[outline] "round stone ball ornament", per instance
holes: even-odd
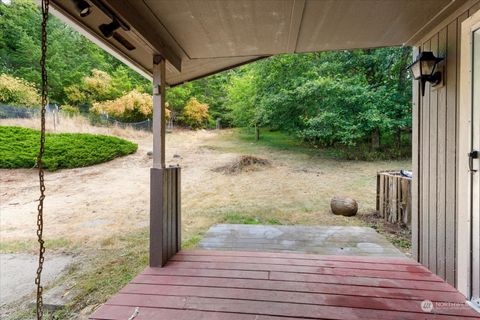
[[[358,210],[358,206],[357,202],[353,198],[347,197],[336,196],[334,197],[333,197],[330,204],[332,212],[336,215],[350,216],[354,216],[357,212]]]

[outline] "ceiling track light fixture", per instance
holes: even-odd
[[[103,36],[107,38],[113,38],[130,51],[136,48],[124,37],[120,33],[116,32],[120,28],[126,31],[130,31],[130,27],[112,10],[100,0],[89,0],[90,2],[107,16],[111,19],[111,22],[102,24],[98,27]],[[75,6],[76,10],[81,17],[85,17],[91,13],[91,5],[87,1],[83,0],[71,0]]]
[[[135,46],[132,44],[119,33],[118,32],[114,32],[113,35],[113,39],[114,39],[122,45],[128,50],[130,51],[135,50]]]
[[[99,29],[105,38],[111,38],[116,30],[120,28],[120,25],[117,20],[113,20],[112,22],[107,24],[103,24],[99,26]]]
[[[76,10],[80,16],[81,18],[88,16],[91,12],[91,7],[89,3],[87,1],[83,0],[71,0],[71,1],[74,5]]]
[[[113,36],[113,32],[118,29],[121,28],[126,31],[130,31],[130,27],[119,17],[107,6],[100,0],[89,0],[113,21],[109,23],[103,24],[99,26],[100,30],[105,37],[109,38]]]

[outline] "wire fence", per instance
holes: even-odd
[[[131,128],[137,130],[152,131],[152,123],[151,119],[147,119],[143,121],[137,122],[123,122],[116,119],[106,114],[102,114],[100,115],[89,115],[90,120],[92,124],[96,125],[111,126],[116,126],[124,129]]]
[[[0,119],[19,118],[30,118],[38,116],[40,114],[39,109],[35,108],[20,107],[7,105],[3,104],[0,104]]]
[[[114,126],[125,129],[130,128],[137,130],[152,131],[152,120],[148,119],[137,122],[124,122],[114,118],[105,114],[96,115],[96,114],[87,113],[81,115],[86,117],[93,126]],[[40,116],[40,108],[35,108],[23,107],[0,104],[0,119],[25,118],[34,118]],[[57,119],[61,116],[68,117],[72,115],[66,111],[65,113],[56,105],[49,105],[46,109],[47,113],[54,115]],[[173,122],[169,121],[167,124],[167,130],[173,129]]]

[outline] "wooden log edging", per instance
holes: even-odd
[[[387,221],[393,223],[403,223],[410,226],[411,222],[412,206],[411,185],[412,179],[401,175],[398,171],[384,171],[377,173],[377,188],[376,211]]]

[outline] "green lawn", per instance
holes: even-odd
[[[43,159],[44,165],[47,169],[53,171],[58,169],[83,167],[97,164],[109,161],[117,157],[133,153],[137,150],[138,145],[126,140],[111,136],[76,133],[46,133],[46,141],[45,154]],[[39,148],[39,140],[40,134],[38,130],[18,127],[6,126],[0,126],[0,168],[32,168],[36,166],[36,159]]]
[[[267,128],[261,129],[260,137],[260,141],[255,141],[255,137],[254,130],[250,128],[238,128],[234,130],[234,138],[239,139],[244,142],[281,151],[286,151],[306,154],[315,157],[343,160],[377,161],[378,160],[407,160],[411,158],[411,143],[408,136],[404,135],[401,146],[397,148],[391,138],[385,138],[386,141],[382,141],[382,145],[379,150],[372,150],[368,142],[359,143],[354,146],[334,146],[328,147],[316,146],[303,141],[299,137],[280,131],[272,131]]]

